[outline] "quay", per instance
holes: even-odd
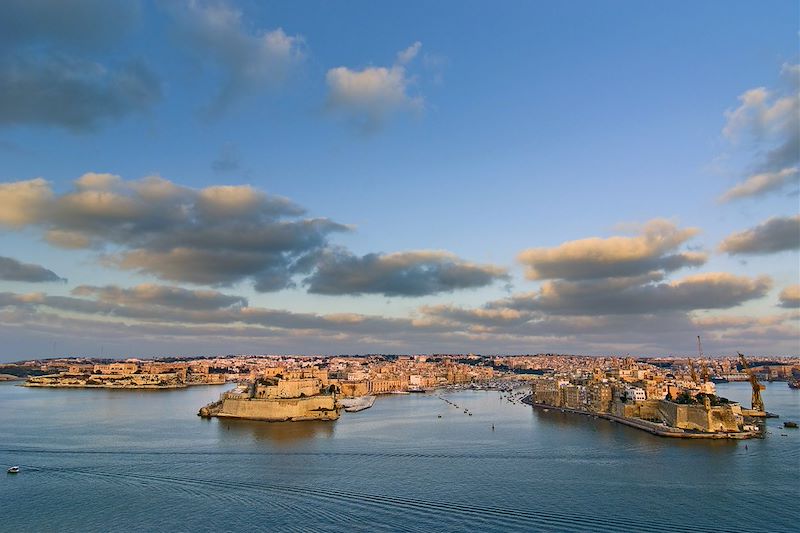
[[[561,412],[589,416],[594,416],[618,423],[662,437],[690,439],[725,439],[742,440],[761,437],[759,433],[754,431],[722,432],[707,432],[691,431],[655,423],[644,420],[617,416],[609,413],[593,412],[533,402],[532,395],[528,395],[521,401],[535,408],[551,410],[557,410]]]

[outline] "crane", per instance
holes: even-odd
[[[761,395],[761,391],[765,387],[760,384],[754,372],[750,368],[743,354],[739,352],[737,352],[743,367],[748,376],[752,387],[752,409],[755,411],[765,411],[764,404]]]
[[[711,381],[710,380],[710,372],[708,367],[705,362],[701,362],[701,379],[705,382]]]
[[[703,352],[701,338],[698,334],[697,339],[698,349],[701,368],[701,379],[705,382],[709,382],[710,374],[708,368],[706,364],[703,360],[704,355]]]
[[[691,359],[687,359],[687,363],[690,371],[691,377],[693,382],[698,383],[699,383],[697,374],[696,373],[695,369],[691,361]]]

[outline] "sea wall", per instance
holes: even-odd
[[[340,417],[336,409],[334,397],[329,395],[319,395],[311,397],[288,399],[244,399],[224,397],[219,411],[215,416],[222,417],[251,419],[255,420],[276,421],[327,420],[334,420]]]

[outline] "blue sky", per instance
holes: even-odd
[[[201,352],[536,352],[543,351],[668,353],[690,351],[697,333],[708,337],[708,351],[740,349],[771,353],[800,352],[795,292],[798,283],[797,162],[794,153],[779,167],[767,167],[767,154],[797,134],[798,6],[793,2],[716,2],[665,4],[634,2],[407,2],[393,5],[371,2],[85,2],[65,11],[57,2],[10,2],[2,7],[0,81],[0,183],[13,184],[43,177],[57,202],[74,191],[74,181],[88,172],[121,176],[114,194],[132,195],[127,182],[155,175],[195,191],[223,185],[248,185],[259,194],[284,196],[307,211],[300,218],[323,217],[354,228],[348,232],[333,230],[291,257],[305,257],[307,271],[285,270],[283,286],[254,288],[254,277],[220,272],[202,282],[161,265],[147,271],[107,260],[133,251],[162,252],[164,235],[142,244],[135,232],[121,237],[115,228],[97,229],[98,221],[54,203],[23,224],[8,215],[0,229],[0,257],[45,268],[69,282],[23,281],[18,265],[0,272],[0,332],[9,342],[0,351],[2,359],[31,357],[56,342],[58,354],[95,354],[103,342],[121,356]],[[247,309],[279,310],[298,320],[313,317],[336,324],[343,313],[377,325],[356,329],[243,321],[227,307],[225,315],[191,318],[173,301],[147,299],[103,300],[100,292],[76,287],[133,289],[143,285],[245,297]],[[706,254],[701,264],[635,270],[648,279],[631,278],[613,236],[636,239],[654,218],[671,221],[658,235],[698,228],[670,247],[641,251],[644,262],[688,251]],[[531,278],[518,254],[594,237],[607,239],[569,259],[590,265],[604,249],[620,272]],[[719,197],[751,176],[772,172],[772,185],[723,203]],[[636,313],[612,311],[618,303],[602,284],[614,282],[646,303]],[[92,238],[91,247],[66,249],[43,240],[53,230],[73,231]],[[731,236],[774,219],[755,239],[772,245],[719,248]],[[580,284],[581,299],[595,303],[578,310],[561,305],[572,283]],[[705,278],[699,286],[674,288],[685,277],[722,273],[734,278]],[[764,102],[744,105],[740,95],[764,87]],[[0,218],[18,197],[1,193]],[[559,308],[542,290],[559,295]],[[23,295],[44,294],[35,304]],[[491,313],[505,309],[506,323]]]

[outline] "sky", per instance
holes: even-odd
[[[7,0],[0,10],[0,361],[59,356],[135,357],[243,353],[548,353],[694,355],[699,334],[707,354],[800,355],[800,78],[797,3],[584,1],[294,2],[243,1]]]

